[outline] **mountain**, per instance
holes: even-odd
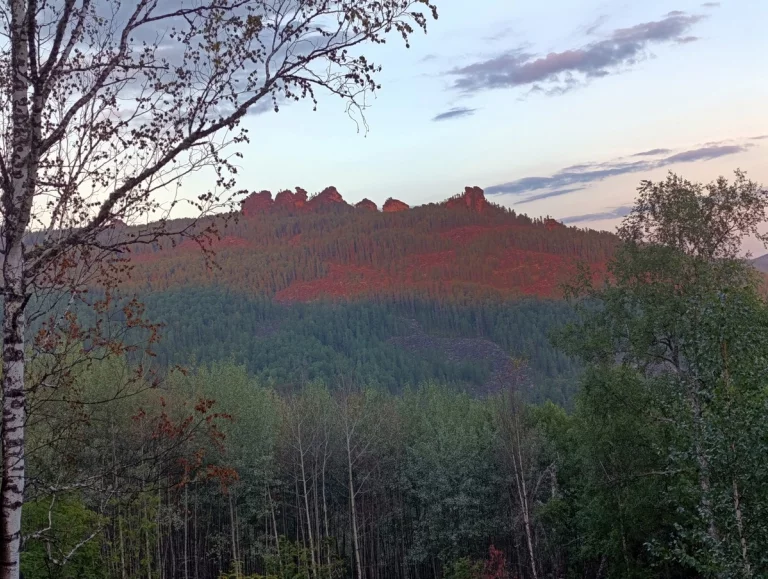
[[[215,253],[214,263],[208,262],[196,243],[179,239],[168,243],[135,247],[132,256],[133,270],[122,288],[141,297],[152,319],[166,324],[156,358],[163,364],[208,364],[224,359],[237,361],[265,382],[287,387],[318,379],[331,384],[342,376],[396,390],[428,380],[454,384],[475,392],[492,392],[516,380],[520,357],[528,362],[531,399],[549,398],[567,405],[576,382],[577,366],[549,344],[549,331],[571,319],[570,309],[559,299],[561,283],[573,274],[579,261],[587,262],[596,273],[602,272],[617,242],[613,234],[569,227],[549,218],[531,218],[489,202],[480,188],[470,187],[443,202],[414,207],[389,198],[380,210],[370,199],[349,205],[335,187],[329,187],[312,197],[303,189],[254,192],[243,201],[241,214],[213,220],[220,234],[208,244]],[[130,228],[120,227],[119,234],[130,234]]]
[[[608,233],[567,227],[551,219],[532,219],[488,202],[480,188],[471,187],[444,202],[411,208],[398,200],[388,199],[380,211],[367,199],[354,206],[347,203],[335,187],[329,187],[309,198],[303,189],[279,192],[274,199],[269,191],[256,192],[243,201],[240,219],[218,223],[220,237],[209,242],[216,255],[216,272],[213,276],[196,243],[179,240],[174,244],[135,247],[133,254],[134,272],[127,285],[142,292],[165,291],[177,287],[215,285],[253,295],[267,296],[282,302],[415,295],[444,299],[514,298],[523,296],[558,297],[561,283],[574,273],[577,261],[585,261],[600,271],[615,247],[616,238]]]

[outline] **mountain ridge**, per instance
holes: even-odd
[[[209,242],[216,255],[217,269],[212,275],[195,243],[186,240],[137,248],[133,251],[134,277],[126,283],[142,291],[158,291],[184,285],[220,285],[285,301],[302,301],[322,299],[356,299],[374,296],[419,294],[442,299],[480,299],[522,296],[557,297],[560,285],[575,271],[576,261],[587,261],[597,272],[602,271],[617,241],[613,234],[566,226],[550,218],[531,218],[487,201],[481,187],[470,187],[440,203],[431,203],[412,207],[391,197],[380,209],[368,199],[350,206],[335,187],[328,187],[310,198],[302,188],[282,191],[273,199],[270,191],[255,192],[243,201],[242,210],[235,220],[221,218],[219,236]]]
[[[298,211],[307,211],[335,205],[370,210],[379,210],[377,205],[369,199],[365,198],[353,205],[349,204],[339,192],[335,186],[328,186],[315,195],[309,197],[306,190],[296,186],[295,192],[285,189],[278,192],[273,199],[272,192],[267,190],[252,193],[241,202],[241,212],[245,218],[283,209]],[[480,213],[487,211],[505,211],[500,205],[488,202],[481,187],[474,186],[466,186],[464,192],[453,196],[438,204],[450,209],[463,208]],[[415,208],[397,198],[389,197],[382,206],[381,212],[395,212]]]

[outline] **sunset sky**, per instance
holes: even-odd
[[[754,179],[768,184],[768,68],[767,1],[725,0],[721,3],[659,0],[629,1],[552,0],[528,3],[510,0],[437,0],[440,19],[430,23],[428,36],[417,35],[409,51],[396,39],[367,53],[383,65],[382,89],[366,113],[369,134],[359,133],[338,98],[322,98],[316,112],[305,102],[249,118],[251,139],[239,184],[252,190],[303,187],[312,193],[334,184],[350,203],[367,197],[380,204],[391,195],[412,205],[442,200],[473,184],[483,187],[491,200],[534,216],[547,214],[579,226],[613,229],[631,201],[640,179],[660,179],[671,169],[693,180],[707,181],[741,167]]]

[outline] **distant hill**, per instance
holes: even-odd
[[[752,260],[752,265],[759,271],[764,273],[768,273],[768,254],[759,257]]]

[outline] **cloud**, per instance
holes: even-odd
[[[604,163],[588,163],[567,167],[548,176],[525,177],[509,182],[488,187],[485,191],[489,195],[502,194],[519,195],[547,189],[557,191],[572,188],[583,189],[589,184],[619,175],[644,172],[676,164],[710,160],[743,152],[750,148],[749,144],[740,145],[708,144],[708,145],[672,154],[669,149],[655,149],[635,154],[629,158],[644,157],[657,157],[634,161],[618,159]],[[536,200],[529,197],[519,202]]]
[[[631,66],[647,57],[647,52],[651,45],[678,42],[691,42],[695,38],[686,33],[705,16],[675,11],[669,13],[661,20],[643,23],[628,28],[616,29],[605,38],[574,49],[550,53],[545,56],[536,56],[520,50],[507,51],[493,58],[450,70],[447,74],[456,78],[453,88],[469,93],[491,89],[531,86],[533,90],[553,94],[559,94],[581,85],[592,79],[603,77],[616,72],[621,68]]]
[[[521,200],[516,202],[516,205],[524,204],[532,202],[543,199],[565,195],[575,192],[583,190],[583,188],[579,187],[560,189],[527,197]]]
[[[474,108],[460,107],[456,107],[444,112],[439,114],[432,118],[432,121],[443,121],[463,117],[470,116],[474,114],[478,110]]]
[[[669,165],[677,163],[693,162],[701,160],[709,160],[738,153],[745,151],[748,147],[744,145],[721,145],[717,146],[707,146],[675,154],[663,159],[661,166]]]
[[[719,2],[706,2],[701,5],[702,7],[711,9],[712,8],[716,8],[720,7],[721,3]]]
[[[763,140],[768,139],[768,135],[759,135],[761,136],[756,136],[751,138],[750,140]]]
[[[436,54],[428,54],[426,55],[419,60],[422,62],[427,62],[435,60],[438,58]]]
[[[621,218],[626,217],[631,212],[632,208],[631,206],[619,206],[607,211],[595,213],[578,215],[566,217],[560,220],[563,224],[570,224]]]
[[[669,153],[672,150],[663,148],[657,148],[646,151],[640,152],[633,155],[633,157],[650,156],[656,156]]]
[[[576,170],[564,169],[549,177],[526,177],[510,182],[486,188],[486,194],[520,194],[550,188],[559,189],[576,185],[584,185],[602,180],[608,177],[647,170],[650,164],[644,160],[631,163],[621,163],[597,165],[589,165],[594,169],[586,170]]]

